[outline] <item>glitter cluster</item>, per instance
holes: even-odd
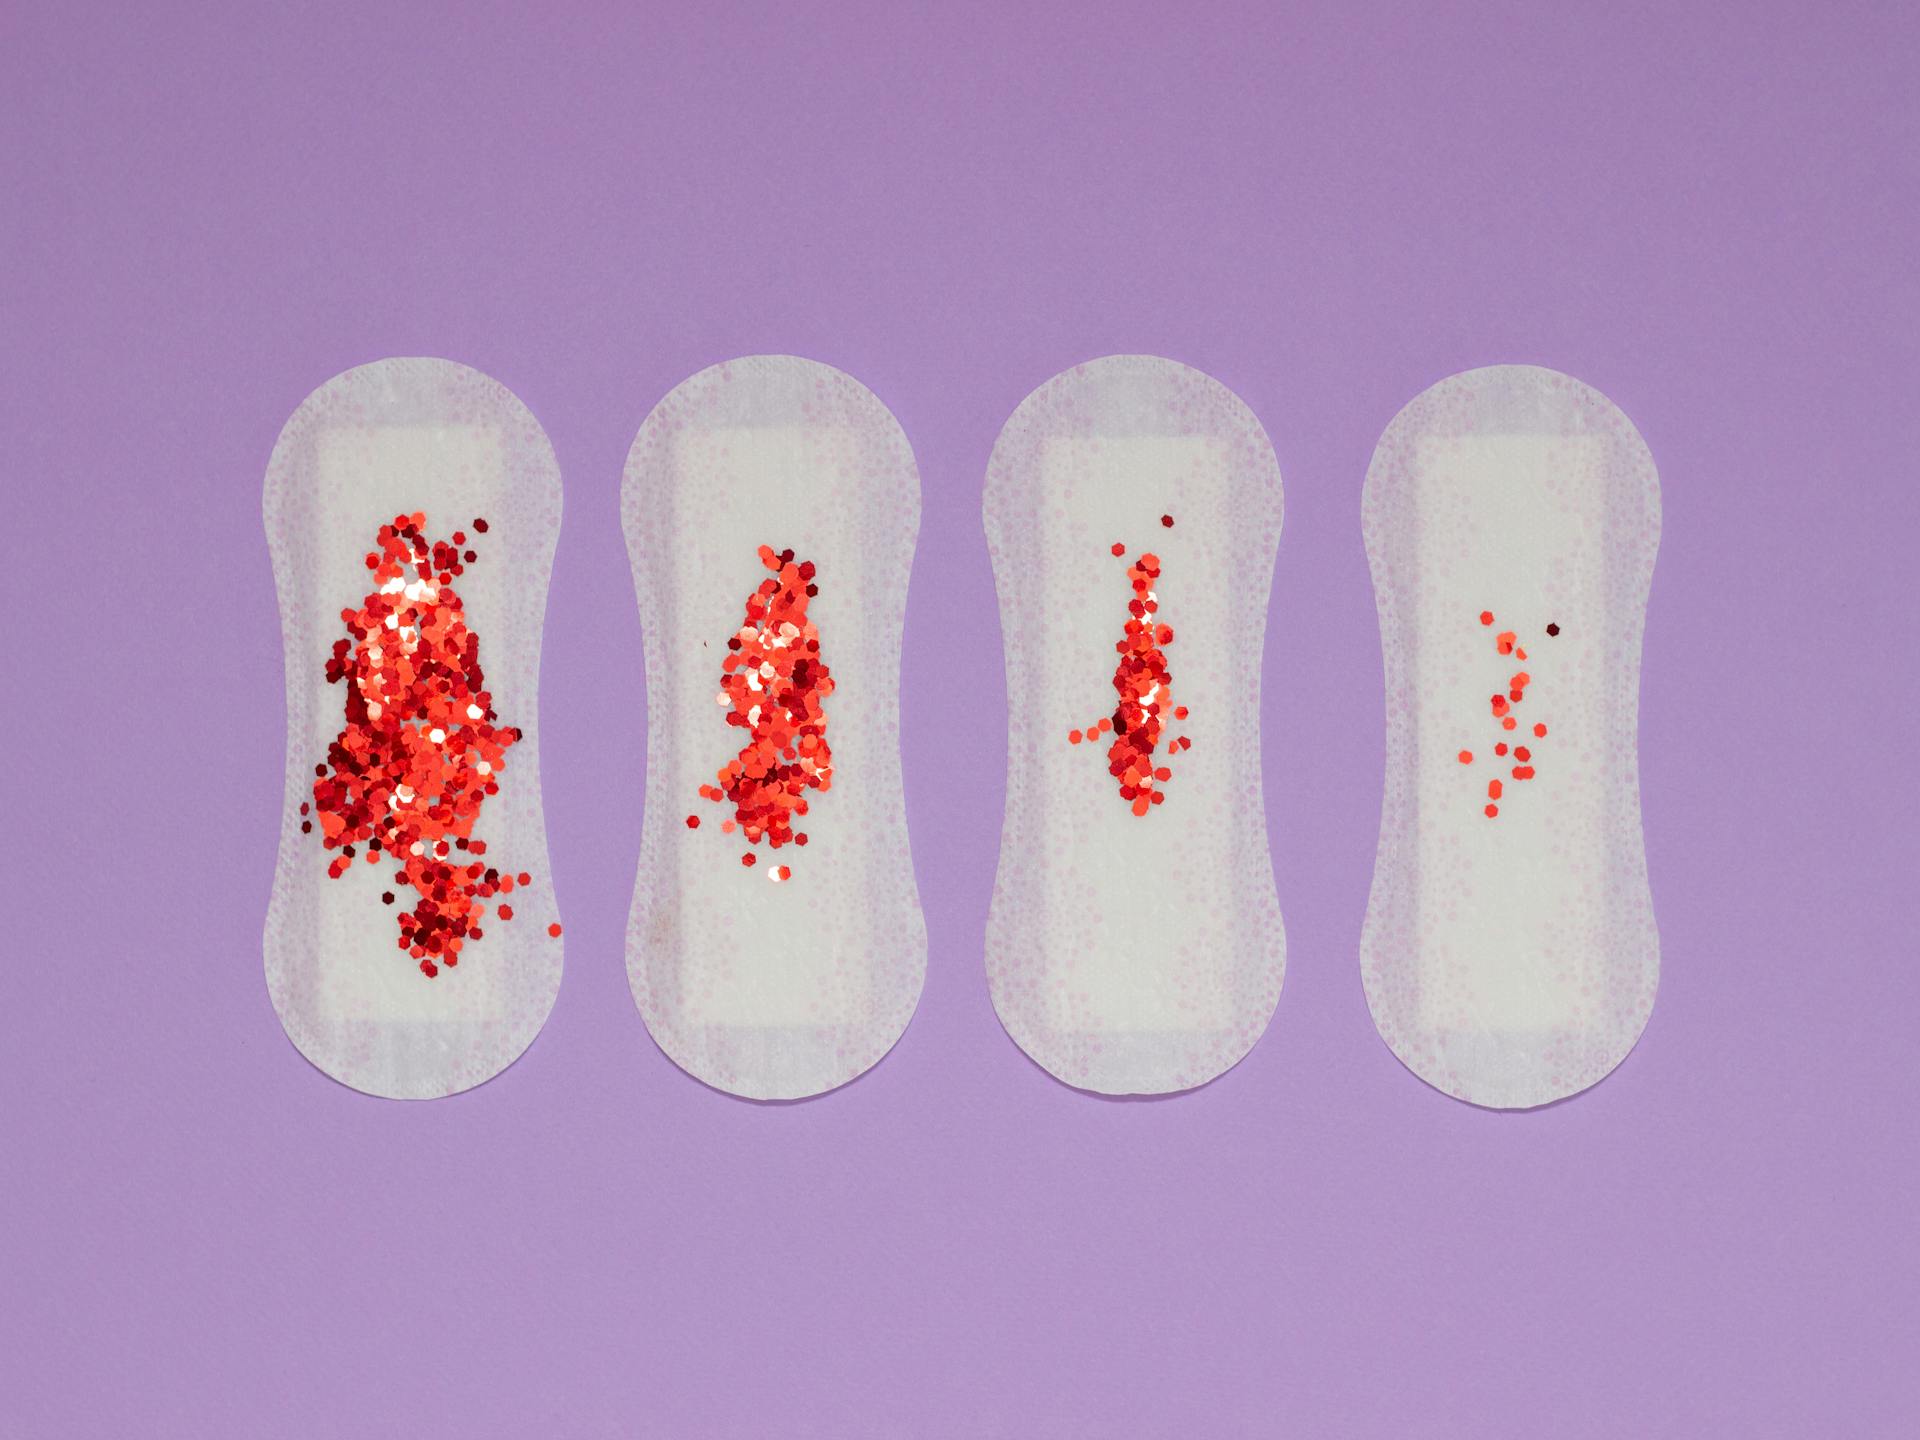
[[[795,552],[761,545],[757,555],[770,574],[747,599],[742,626],[729,638],[716,703],[726,709],[727,724],[749,732],[737,755],[717,772],[717,784],[700,786],[701,798],[728,803],[733,813],[720,826],[723,833],[739,832],[751,847],[765,841],[772,849],[807,844],[807,833],[794,829],[794,821],[809,812],[808,792],[831,789],[832,768],[823,703],[835,690],[830,670],[821,660],[818,632],[809,615],[809,602],[818,593],[813,562],[795,560]],[[775,864],[764,873],[776,884],[791,878],[789,866]],[[739,857],[742,867],[753,869],[758,858],[750,848]],[[687,816],[688,829],[699,829],[699,816]]]
[[[1516,669],[1508,678],[1506,692],[1496,692],[1490,697],[1489,708],[1501,736],[1492,747],[1495,758],[1506,763],[1512,781],[1525,782],[1536,777],[1533,748],[1523,743],[1509,744],[1506,735],[1519,729],[1518,708],[1525,700],[1532,677],[1526,669]],[[1495,655],[1521,665],[1527,663],[1527,651],[1519,644],[1516,632],[1508,630],[1494,635]],[[1496,776],[1488,781],[1483,812],[1487,818],[1497,818],[1506,783]],[[1530,729],[1535,742],[1546,737],[1548,727],[1537,721]],[[1481,611],[1478,619],[1482,627],[1491,628],[1496,620],[1492,611]],[[1457,758],[1461,765],[1473,765],[1475,757],[1471,750],[1461,749]],[[1548,637],[1557,637],[1562,630],[1556,622],[1545,627]]]
[[[1122,639],[1114,647],[1119,656],[1112,682],[1118,698],[1113,712],[1085,728],[1069,730],[1069,743],[1095,742],[1101,735],[1112,734],[1107,753],[1110,774],[1116,779],[1121,799],[1129,803],[1134,815],[1143,817],[1166,797],[1160,786],[1172,778],[1171,768],[1153,763],[1169,719],[1186,720],[1187,708],[1170,706],[1171,678],[1164,649],[1175,641],[1173,628],[1159,622],[1157,584],[1161,569],[1160,557],[1150,552],[1141,554],[1126,570],[1133,589]],[[1191,749],[1191,739],[1185,736],[1168,739],[1169,753]],[[1115,557],[1125,557],[1126,545],[1116,542],[1110,549]],[[1172,528],[1173,518],[1162,515],[1162,526]]]
[[[316,765],[312,805],[301,805],[304,832],[318,820],[325,848],[339,852],[327,865],[331,879],[345,875],[356,858],[375,865],[384,856],[396,864],[395,881],[419,894],[418,902],[398,914],[399,944],[430,979],[457,963],[464,943],[481,939],[486,900],[532,884],[530,873],[509,874],[485,863],[486,844],[472,834],[486,797],[496,794],[507,751],[522,738],[520,729],[498,725],[479,657],[480,643],[451,584],[477,556],[463,531],[453,531],[450,541],[428,541],[421,512],[381,525],[365,561],[374,585],[359,607],[340,612],[349,637],[336,641],[325,671],[329,684],[345,682],[344,726],[328,750],[327,763]],[[501,904],[500,919],[511,920],[512,906]],[[487,521],[474,519],[473,531],[486,533]],[[381,900],[395,904],[391,889]]]

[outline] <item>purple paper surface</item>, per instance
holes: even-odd
[[[801,7],[8,6],[0,21],[0,580],[7,654],[0,704],[0,1432],[26,1435],[1895,1435],[1920,1405],[1916,1106],[1916,550],[1920,547],[1915,10],[1890,5],[1618,5]],[[915,447],[925,495],[902,675],[906,798],[931,955],[920,1011],[890,1057],[845,1090],[799,1105],[753,1105],[701,1087],[650,1042],[628,992],[622,946],[640,834],[645,720],[639,621],[618,522],[621,463],[646,412],[701,366],[749,352],[796,352],[846,369],[890,405]],[[979,502],[991,444],[1021,397],[1066,365],[1110,352],[1159,352],[1206,370],[1244,397],[1276,443],[1287,505],[1264,658],[1267,819],[1288,937],[1288,981],[1266,1038],[1216,1084],[1166,1101],[1105,1102],[1051,1081],[1000,1030],[981,968],[1005,777],[1005,680]],[[415,353],[454,357],[511,386],[552,436],[567,489],[545,646],[541,754],[568,969],[551,1021],[522,1061],[477,1091],[429,1104],[379,1102],[327,1081],[280,1033],[260,970],[284,747],[281,644],[259,494],[274,436],[311,389],[352,364]],[[1382,785],[1381,661],[1358,505],[1371,448],[1400,405],[1449,372],[1505,361],[1554,366],[1604,391],[1645,435],[1661,474],[1665,528],[1647,627],[1640,756],[1663,984],[1644,1040],[1596,1090],[1530,1115],[1478,1111],[1423,1086],[1375,1036],[1357,968]]]

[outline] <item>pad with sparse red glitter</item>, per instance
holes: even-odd
[[[1444,379],[1406,405],[1383,433],[1364,484],[1363,526],[1377,597],[1385,665],[1387,730],[1381,836],[1360,950],[1363,980],[1376,1025],[1396,1056],[1443,1092],[1486,1106],[1521,1108],[1550,1103],[1595,1083],[1626,1056],[1651,1011],[1660,962],[1641,834],[1635,757],[1639,643],[1659,530],[1659,482],[1646,447],[1625,416],[1600,393],[1563,374],[1530,366],[1495,366]]]
[[[999,867],[988,928],[987,969],[995,1007],[1011,1035],[1040,1065],[1074,1086],[1109,1093],[1163,1093],[1203,1083],[1233,1064],[1262,1033],[1282,985],[1285,941],[1266,840],[1259,713],[1261,649],[1281,518],[1281,482],[1273,450],[1246,406],[1215,379],[1157,356],[1112,356],[1064,371],[1030,395],[1003,428],[989,467],[984,508],[1006,652],[1009,775]]]

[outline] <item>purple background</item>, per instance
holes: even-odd
[[[1907,6],[1418,5],[1392,13],[1164,4],[899,14],[894,5],[557,14],[231,5],[176,16],[7,4],[0,28],[5,805],[0,881],[0,1428],[23,1435],[523,1435],[1895,1434],[1918,1401],[1914,1133],[1916,375],[1914,12]],[[920,1012],[893,1055],[852,1087],[810,1104],[759,1107],[702,1088],[652,1046],[629,997],[621,950],[641,820],[644,690],[616,487],[635,428],[670,386],[715,359],[772,350],[844,367],[890,404],[916,447],[926,492],[903,675],[909,819],[933,948]],[[1004,677],[978,499],[990,445],[1018,400],[1059,368],[1115,350],[1174,355],[1233,386],[1273,434],[1288,507],[1265,654],[1268,825],[1290,942],[1287,985],[1268,1035],[1233,1073],[1182,1099],[1120,1104],[1068,1091],[1026,1061],[994,1020],[980,963],[1004,781]],[[1665,532],[1647,633],[1642,736],[1646,830],[1666,979],[1639,1050],[1598,1089],[1538,1114],[1488,1114],[1428,1090],[1376,1038],[1356,971],[1381,787],[1382,682],[1357,497],[1372,445],[1400,404],[1446,373],[1501,360],[1551,364],[1601,388],[1641,427],[1664,477]],[[277,429],[311,388],[347,366],[398,353],[454,356],[508,383],[549,429],[568,485],[545,652],[543,760],[568,972],[550,1023],[520,1064],[466,1096],[415,1106],[362,1098],[302,1062],[269,1007],[259,953],[282,783],[282,653],[258,494]]]

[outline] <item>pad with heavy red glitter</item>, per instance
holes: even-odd
[[[264,952],[271,996],[290,1038],[323,1071],[362,1091],[397,1098],[436,1098],[481,1083],[517,1058],[541,1027],[558,987],[561,964],[560,922],[549,883],[535,739],[540,632],[560,506],[559,474],[543,431],[521,404],[494,380],[445,360],[383,360],[343,374],[314,392],[286,425],[268,468],[264,504],[287,645],[288,793]]]
[[[671,1059],[711,1086],[755,1098],[795,1098],[835,1088],[875,1063],[902,1033],[919,998],[927,944],[907,845],[899,752],[898,693],[904,602],[919,513],[919,480],[905,436],[880,401],[850,377],[814,361],[763,355],[712,367],[680,385],[649,416],[631,449],[623,490],[623,518],[642,618],[648,686],[646,812],[628,941],[629,982],[651,1033]]]
[[[1280,474],[1268,439],[1245,405],[1214,379],[1167,359],[1123,355],[1076,366],[1029,395],[1003,429],[988,470],[985,516],[1007,650],[1009,765],[1006,817],[986,945],[993,1002],[1010,1035],[1041,1065],[1073,1086],[1108,1093],[1162,1093],[1198,1086],[1234,1064],[1263,1033],[1282,984],[1285,943],[1266,839],[1259,726],[1260,654],[1281,518]]]
[[[1624,1058],[1648,1021],[1658,980],[1658,950],[1639,817],[1636,728],[1641,636],[1659,531],[1661,498],[1653,463],[1633,425],[1599,392],[1554,371],[1510,365],[1457,374],[1421,394],[1389,425],[1365,482],[1364,529],[1379,603],[1387,688],[1387,765],[1381,836],[1361,954],[1366,991],[1380,1033],[1408,1068],[1448,1094],[1483,1105],[1513,1109],[1548,1103],[1596,1083]]]

